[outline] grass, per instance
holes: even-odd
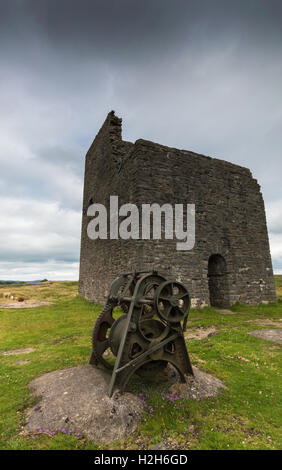
[[[188,328],[215,326],[219,328],[219,334],[202,340],[189,340],[187,346],[193,364],[223,380],[227,388],[222,395],[199,402],[191,401],[173,402],[162,400],[161,387],[150,384],[142,385],[137,383],[133,386],[136,393],[144,393],[147,405],[153,408],[154,412],[145,411],[136,432],[126,440],[101,447],[105,449],[127,449],[148,448],[156,443],[165,441],[166,445],[186,449],[281,449],[281,380],[279,362],[281,358],[281,345],[247,335],[249,331],[266,327],[251,321],[257,319],[279,319],[282,312],[282,276],[275,276],[277,293],[280,298],[278,302],[254,307],[239,305],[232,307],[233,312],[244,312],[227,316],[211,308],[190,311]],[[96,449],[100,446],[82,436],[67,435],[59,432],[52,436],[43,433],[35,436],[21,434],[25,419],[26,410],[38,400],[32,397],[28,384],[34,377],[53,370],[65,368],[88,363],[91,345],[90,337],[94,321],[101,309],[77,296],[77,282],[55,282],[43,284],[4,288],[14,295],[21,295],[27,299],[36,299],[54,301],[55,305],[26,309],[0,310],[0,449]],[[2,351],[32,347],[35,351],[27,355],[5,356]],[[21,360],[29,361],[23,365],[15,363]]]
[[[12,285],[0,285],[0,308],[1,306],[1,302],[5,302],[5,306],[7,302],[16,302],[14,300],[3,298],[4,293],[8,292],[15,298],[22,297],[26,300],[56,301],[63,300],[67,298],[69,299],[77,296],[77,281],[62,281],[58,282],[48,281],[34,285],[34,284],[19,285],[19,286],[11,284]]]

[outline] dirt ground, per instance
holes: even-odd
[[[35,349],[33,348],[25,348],[23,349],[19,349],[4,351],[2,353],[3,355],[8,356],[13,355],[28,354],[35,351]]]
[[[39,301],[25,300],[27,301],[19,302],[5,302],[0,303],[0,309],[13,309],[28,308],[32,308],[41,306],[46,305],[52,305],[55,303],[53,302],[43,301]]]
[[[203,328],[205,327],[191,328],[190,328],[186,331],[184,335],[185,339],[192,339],[201,340],[205,338],[213,336],[217,334],[218,334],[219,329],[218,328],[214,326]]]

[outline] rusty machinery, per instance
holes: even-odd
[[[185,330],[190,306],[190,296],[185,286],[180,282],[168,280],[156,271],[145,272],[124,273],[112,283],[106,303],[95,323],[92,336],[92,351],[89,363],[95,365],[101,364],[112,371],[108,394],[111,396],[116,385],[123,391],[132,374],[136,373],[139,377],[157,377],[166,367],[169,362],[174,366],[180,375],[181,381],[185,382],[185,375],[193,373],[183,334]],[[108,360],[108,348],[116,358],[114,365]]]

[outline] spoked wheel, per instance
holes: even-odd
[[[186,318],[189,312],[190,306],[190,297],[188,292],[185,286],[179,282],[166,281],[159,286],[156,293],[156,308],[161,319],[165,320],[167,322],[172,323],[176,323],[180,322]]]
[[[99,315],[95,323],[92,334],[92,354],[90,359],[90,363],[93,364],[97,361],[103,364],[107,369],[112,369],[113,367],[103,356],[106,350],[110,347],[109,336],[109,332],[115,320],[112,315],[113,315],[114,304],[109,302],[105,306],[102,311]]]
[[[141,309],[141,311],[138,323],[140,328],[140,323],[146,319],[150,319],[154,317],[158,317],[155,307],[155,302],[156,292],[158,288],[165,280],[164,276],[156,275],[152,275],[144,279],[141,284],[139,288],[139,293],[140,297],[147,302]]]

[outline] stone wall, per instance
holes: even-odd
[[[210,305],[210,288],[217,283],[224,306],[232,305],[237,301],[244,303],[255,304],[276,299],[263,200],[258,183],[252,176],[248,169],[217,159],[185,151],[167,147],[140,139],[133,143],[121,141],[121,120],[111,112],[108,116],[86,156],[81,249],[79,293],[88,299],[100,303],[104,303],[104,298],[113,279],[125,271],[129,271],[133,268],[146,269],[156,268],[169,277],[178,279],[187,286],[195,306]],[[176,251],[176,240],[90,240],[85,230],[91,218],[86,215],[87,208],[92,202],[101,203],[109,207],[109,195],[119,195],[119,205],[130,202],[140,207],[142,203],[196,204],[196,241],[193,251]],[[209,263],[210,256],[217,254],[223,257],[226,269],[214,278]]]
[[[136,198],[137,179],[136,162],[133,158],[129,160],[127,164],[121,170],[120,166],[122,161],[129,156],[134,144],[121,140],[121,119],[117,118],[112,111],[107,118],[86,155],[82,223],[80,264],[79,287],[79,294],[98,303],[104,303],[111,282],[123,272],[127,271],[137,264],[137,254],[134,240],[118,240],[105,239],[91,240],[87,234],[87,226],[91,218],[87,216],[87,209],[92,202],[105,204],[109,213],[109,196],[118,194],[120,204],[134,202]]]

